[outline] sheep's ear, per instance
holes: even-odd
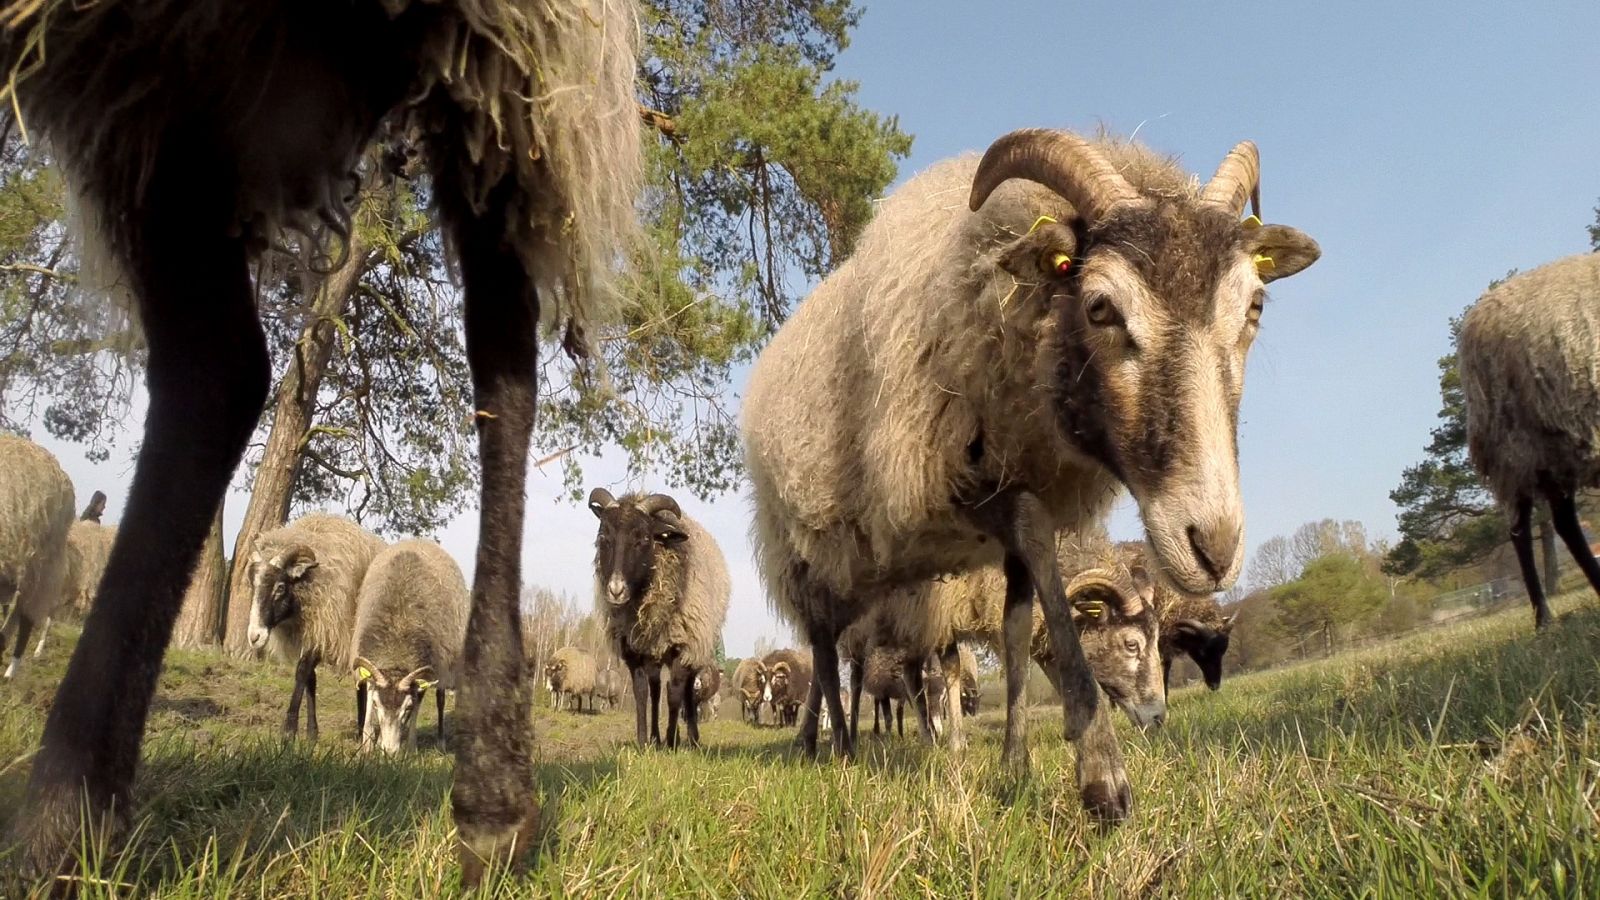
[[[302,579],[313,569],[319,565],[314,553],[306,549],[294,559],[285,569],[285,574],[290,580],[295,581]]]
[[[1236,623],[1237,617],[1237,613],[1224,618],[1222,622],[1216,631],[1219,635],[1226,635],[1230,634],[1232,629]]]
[[[1296,274],[1316,262],[1320,256],[1320,247],[1312,238],[1297,229],[1281,225],[1264,225],[1250,230],[1246,249],[1255,257],[1258,275],[1264,283]]]
[[[658,518],[653,523],[655,540],[664,545],[671,546],[679,544],[686,540],[688,536],[686,532],[676,524]]]
[[[1067,277],[1076,261],[1078,238],[1069,226],[1047,216],[1040,216],[1028,233],[1005,246],[1000,252],[998,263],[1022,285],[1030,285]]]

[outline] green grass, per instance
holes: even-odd
[[[854,764],[804,761],[790,746],[794,730],[755,729],[726,717],[705,727],[705,752],[639,751],[628,745],[632,715],[535,712],[546,828],[529,873],[491,885],[497,896],[807,896],[1599,896],[1600,661],[1600,613],[1589,596],[1559,602],[1560,619],[1547,634],[1534,635],[1525,608],[1320,662],[1230,679],[1219,693],[1176,691],[1166,730],[1140,736],[1119,720],[1137,805],[1133,820],[1109,832],[1092,826],[1079,809],[1057,709],[1035,708],[1033,779],[1016,786],[998,768],[1000,711],[990,705],[979,718],[974,746],[961,759],[899,739],[867,739]],[[447,893],[456,880],[448,806],[450,758],[432,745],[432,703],[425,704],[421,753],[392,761],[355,754],[350,683],[324,676],[321,746],[283,745],[276,734],[289,686],[287,670],[180,652],[170,658],[150,727],[139,790],[143,820],[127,854],[100,866],[85,893],[176,897],[425,897]],[[0,690],[0,761],[0,819],[14,815],[31,753],[70,639],[65,629],[46,659]]]

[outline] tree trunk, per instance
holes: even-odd
[[[1560,572],[1557,537],[1551,518],[1547,515],[1539,523],[1539,537],[1544,565],[1542,575],[1543,587],[1547,596],[1553,596],[1557,593]]]
[[[173,645],[180,648],[193,649],[215,645],[222,640],[222,606],[223,588],[227,577],[222,544],[223,507],[220,503],[195,571],[192,577],[174,630]]]
[[[370,248],[353,229],[346,264],[326,277],[317,292],[310,317],[295,346],[274,399],[272,422],[241,527],[236,538],[228,587],[226,649],[234,655],[249,656],[247,633],[250,612],[248,566],[255,539],[260,534],[285,523],[317,393],[328,366],[338,333],[333,321],[344,312],[365,269]]]

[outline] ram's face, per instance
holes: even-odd
[[[1133,589],[1121,588],[1104,583],[1094,583],[1072,590],[1069,600],[1083,653],[1097,682],[1110,700],[1124,711],[1138,727],[1147,728],[1162,725],[1166,710],[1165,687],[1159,649],[1159,614],[1153,605],[1149,579],[1140,574]]]
[[[595,557],[596,575],[604,589],[603,597],[612,605],[622,606],[643,597],[651,585],[656,566],[658,546],[676,546],[688,537],[669,512],[650,513],[632,503],[607,503],[591,500],[590,507],[599,520]]]
[[[287,626],[298,617],[300,606],[298,592],[318,565],[316,556],[308,547],[282,554],[269,556],[258,550],[253,551],[250,559],[251,615],[247,635],[250,645],[258,650],[265,647],[273,630]]]
[[[384,752],[393,754],[405,749],[414,749],[416,740],[416,717],[423,697],[428,689],[436,687],[430,666],[411,671],[377,669],[362,660],[357,663],[357,677],[368,685],[368,704],[361,746],[364,751],[375,747]]]
[[[1044,282],[1059,341],[1054,382],[1054,404],[1061,433],[1079,451],[1102,465],[1129,488],[1139,505],[1149,541],[1167,579],[1188,592],[1212,592],[1231,586],[1240,569],[1243,525],[1237,456],[1237,427],[1246,356],[1260,328],[1267,281],[1295,273],[1317,259],[1317,245],[1300,232],[1280,226],[1245,226],[1220,210],[1172,201],[1150,201],[1123,208],[1085,231],[1079,223],[1045,225],[1008,249],[1005,266],[1015,275],[1032,265],[1031,278]],[[1272,256],[1271,268],[1257,256]]]

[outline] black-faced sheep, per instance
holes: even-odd
[[[380,538],[348,519],[324,513],[310,513],[284,526],[258,535],[250,559],[251,611],[247,637],[252,648],[296,665],[296,681],[282,730],[287,737],[297,733],[302,693],[307,703],[306,736],[313,741],[318,735],[316,708],[316,667],[325,660],[339,673],[351,671],[358,597],[371,562],[385,546]],[[358,685],[358,711],[366,706],[365,683]]]
[[[379,132],[420,134],[440,230],[460,279],[482,477],[474,603],[459,701],[463,726],[475,739],[457,743],[451,803],[464,882],[476,885],[488,860],[526,851],[537,828],[529,685],[518,630],[526,476],[538,383],[541,333],[580,353],[620,311],[613,280],[638,231],[636,203],[643,170],[642,131],[635,94],[640,30],[634,0],[356,0],[327,4],[268,0],[4,0],[0,13],[0,70],[11,74],[3,89],[30,133],[47,142],[94,226],[80,276],[132,292],[148,352],[149,409],[139,463],[101,593],[52,705],[16,829],[25,846],[19,867],[40,874],[71,866],[85,840],[111,841],[135,810],[130,791],[148,709],[185,586],[270,389],[273,371],[250,277],[252,261],[288,227],[348,234],[352,171]]]
[[[751,657],[741,660],[735,670],[733,682],[741,704],[741,716],[752,725],[759,724],[759,713],[767,690],[767,674],[761,659]]]
[[[837,697],[836,642],[842,630],[890,592],[944,575],[1003,563],[1018,626],[1007,638],[1023,642],[1030,631],[1026,607],[1037,595],[1059,654],[1066,737],[1078,746],[1080,795],[1088,808],[1111,819],[1126,816],[1132,802],[1117,742],[1075,633],[1052,549],[1055,532],[1077,533],[1103,516],[1122,485],[1137,501],[1163,577],[1194,592],[1225,588],[1237,577],[1243,521],[1235,436],[1245,356],[1257,329],[1266,282],[1299,272],[1319,256],[1315,242],[1293,229],[1240,218],[1260,179],[1256,150],[1248,141],[1236,146],[1204,188],[1177,166],[1132,143],[1088,141],[1066,132],[1023,130],[1001,137],[984,156],[945,162],[913,178],[880,204],[851,256],[802,303],[761,354],[749,380],[741,420],[757,515],[753,535],[769,598],[814,647],[819,699]],[[1003,754],[1012,766],[1026,766],[1023,724],[1009,729]],[[850,752],[845,729],[834,729],[835,751]],[[806,748],[815,750],[813,715],[804,730]]]
[[[767,676],[763,699],[773,712],[774,723],[780,726],[796,724],[799,710],[805,703],[813,682],[810,662],[799,652],[786,648],[770,652],[762,660]]]
[[[599,520],[595,562],[596,604],[617,653],[630,670],[635,701],[637,742],[647,742],[646,715],[648,709],[649,741],[660,743],[658,716],[663,666],[669,671],[667,745],[676,747],[678,716],[684,713],[689,744],[699,744],[698,711],[693,692],[694,675],[716,665],[714,650],[725,620],[731,587],[725,559],[713,537],[698,522],[683,514],[675,500],[666,494],[626,494],[618,499],[602,488],[592,490],[588,504]]]
[[[708,721],[715,720],[719,714],[721,702],[722,670],[715,667],[701,670],[695,677],[693,686],[695,701],[699,708],[699,718]]]
[[[1549,503],[1555,528],[1595,591],[1600,594],[1600,569],[1578,519],[1576,497],[1579,491],[1600,487],[1600,255],[1585,253],[1552,262],[1511,278],[1486,292],[1463,317],[1458,344],[1458,359],[1465,404],[1468,452],[1472,463],[1512,519],[1511,535],[1538,627],[1544,627],[1551,617],[1535,564],[1531,517],[1535,501]]]
[[[572,711],[580,713],[583,709],[583,698],[588,697],[590,711],[594,711],[597,682],[597,672],[593,656],[580,648],[570,646],[557,649],[545,667],[546,686],[551,695],[552,709],[559,710],[565,700]]]
[[[10,662],[5,671],[5,678],[15,678],[33,628],[48,629],[49,621],[61,603],[68,562],[68,539],[74,516],[74,491],[70,480],[52,454],[39,445],[19,437],[0,433],[0,600],[9,601],[9,611],[0,632],[0,649],[14,639]]]
[[[1187,654],[1199,668],[1206,686],[1213,691],[1220,689],[1224,658],[1229,646],[1234,617],[1224,613],[1214,596],[1197,596],[1176,591],[1163,584],[1157,584],[1155,602],[1161,617],[1160,647],[1163,669],[1163,685],[1169,681],[1171,666],[1179,654]]]
[[[436,541],[411,538],[383,548],[372,559],[359,590],[349,655],[359,683],[366,687],[366,712],[360,725],[363,750],[375,745],[390,754],[415,745],[417,716],[426,691],[434,688],[440,747],[445,739],[445,691],[460,688],[460,666],[470,605],[470,593],[458,564]]]

